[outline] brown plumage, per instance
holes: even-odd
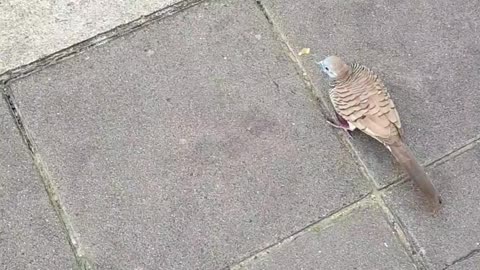
[[[441,203],[441,199],[431,180],[429,178],[422,167],[417,161],[407,145],[402,140],[403,133],[399,115],[392,100],[380,78],[372,71],[363,65],[357,64],[347,64],[341,58],[334,56],[330,56],[323,60],[319,64],[323,72],[329,76],[331,80],[331,87],[329,95],[333,105],[341,120],[345,120],[349,125],[333,125],[346,130],[353,130],[357,128],[385,145],[396,159],[408,173],[410,177],[428,197],[434,203],[434,211],[437,211]]]

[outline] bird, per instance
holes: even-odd
[[[317,63],[321,71],[328,77],[330,85],[329,96],[339,123],[327,119],[328,123],[334,127],[342,129],[349,134],[356,129],[360,130],[381,143],[387,148],[413,181],[427,197],[433,207],[433,212],[436,214],[442,203],[442,198],[423,168],[418,162],[410,149],[404,142],[404,135],[398,111],[384,83],[376,73],[364,65],[357,63],[348,63],[336,55],[332,55]]]

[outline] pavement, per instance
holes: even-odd
[[[478,63],[480,59],[480,4],[474,1],[337,1],[277,0],[143,1],[141,5],[126,1],[101,1],[84,4],[43,0],[30,3],[10,1],[0,4],[2,8],[0,54],[0,84],[4,98],[0,110],[0,269],[314,269],[379,269],[480,270],[480,150],[479,95]],[[333,53],[371,67],[383,78],[399,110],[408,145],[426,168],[442,196],[444,205],[437,216],[432,216],[420,191],[409,181],[382,145],[356,131],[351,139],[325,122],[333,113],[326,94],[329,86],[314,63]],[[298,55],[303,48],[310,48],[310,54]]]

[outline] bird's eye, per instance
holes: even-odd
[[[326,69],[324,70],[329,71],[329,68],[327,67],[324,68]]]

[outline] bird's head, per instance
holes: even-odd
[[[350,71],[350,68],[348,64],[343,61],[340,57],[334,56],[328,56],[328,57],[321,61],[316,63],[319,65],[319,66],[322,72],[324,72],[331,79],[338,79],[348,75]]]

